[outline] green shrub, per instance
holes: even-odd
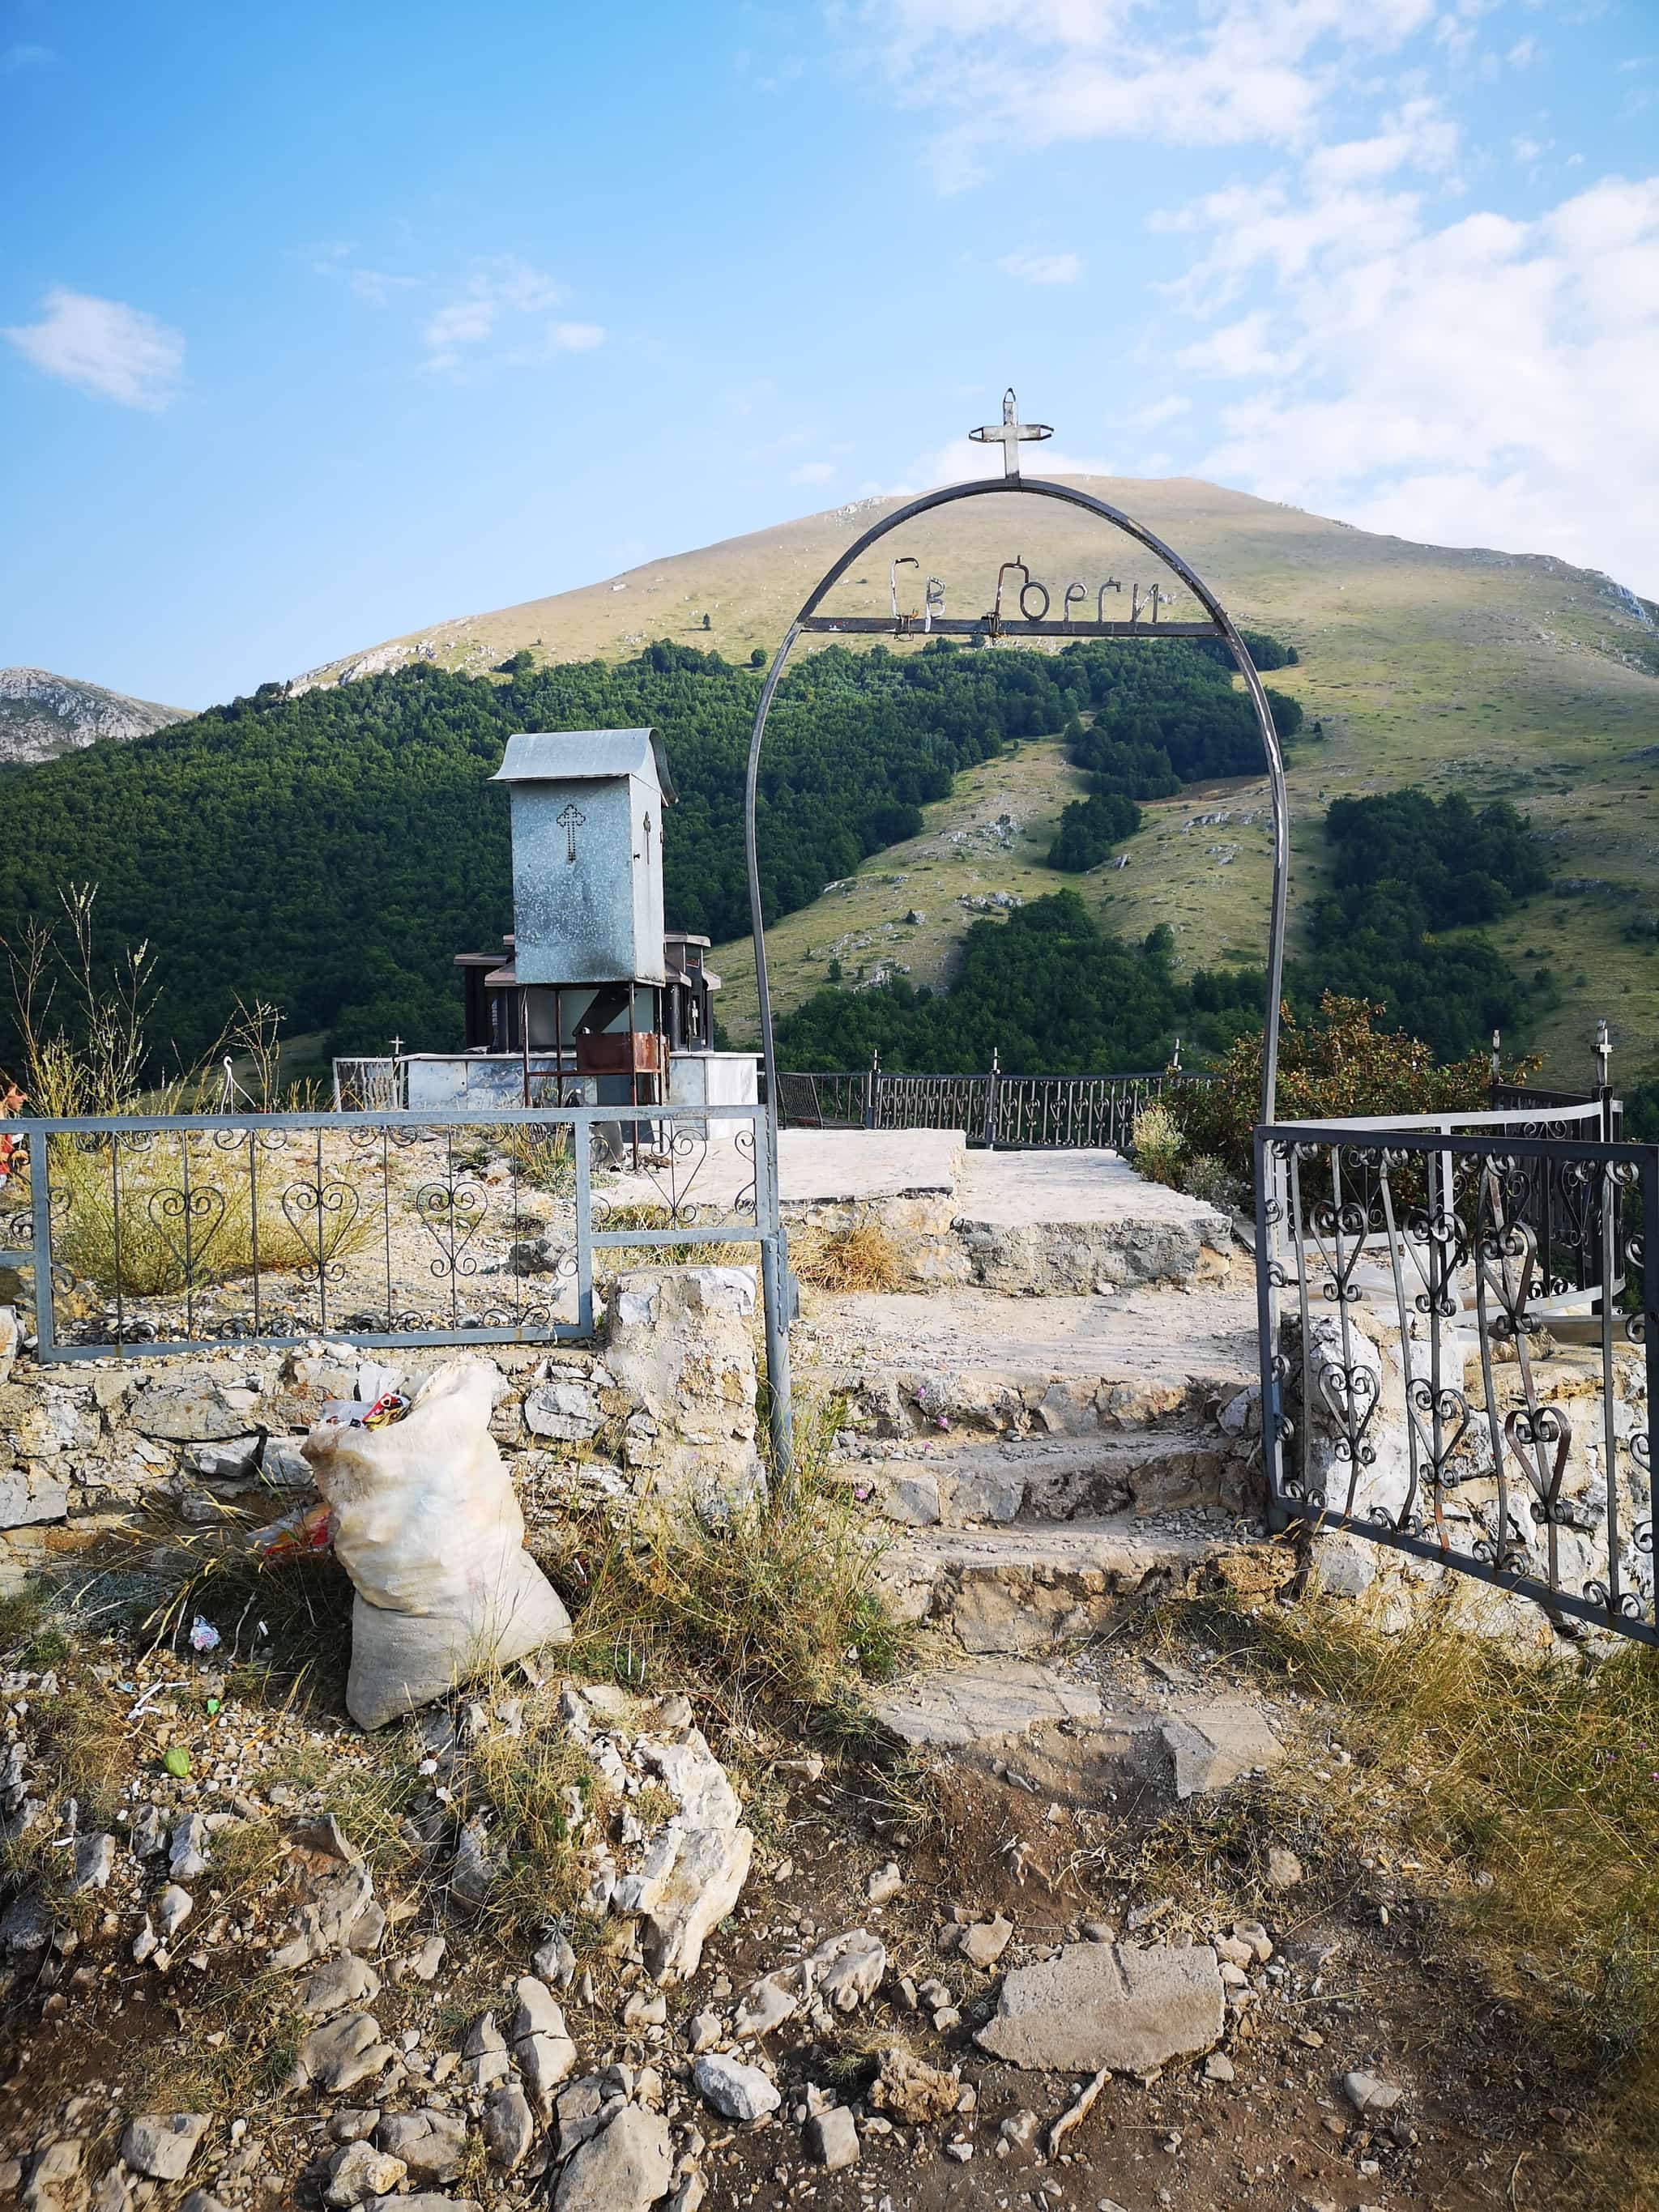
[[[1327,992],[1314,1018],[1300,1024],[1287,1006],[1282,1013],[1275,1114],[1277,1121],[1334,1121],[1364,1116],[1479,1111],[1487,1107],[1491,1079],[1489,1055],[1479,1051],[1451,1064],[1437,1064],[1422,1040],[1374,1027],[1383,1013],[1382,1006]],[[1211,1155],[1249,1188],[1254,1174],[1252,1133],[1260,1115],[1263,1040],[1256,1034],[1241,1037],[1219,1062],[1211,1084],[1182,1085],[1167,1094],[1167,1108],[1193,1155]],[[1523,1081],[1538,1068],[1538,1060],[1527,1058],[1504,1071],[1504,1081]]]
[[[1147,1107],[1136,1115],[1132,1128],[1132,1153],[1137,1170],[1148,1180],[1176,1188],[1182,1156],[1187,1148],[1186,1139],[1175,1115],[1169,1108],[1162,1104]]]

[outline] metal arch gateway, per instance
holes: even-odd
[[[806,632],[896,635],[952,635],[994,638],[1103,638],[1217,637],[1225,643],[1247,689],[1262,740],[1271,793],[1273,850],[1261,1121],[1273,1123],[1287,900],[1289,812],[1282,750],[1266,692],[1243,637],[1223,605],[1184,560],[1146,526],[1095,495],[1058,481],[1023,477],[1018,467],[1019,444],[1049,437],[1049,426],[1020,424],[1012,389],[1004,398],[1001,423],[970,432],[975,441],[1002,444],[1006,474],[945,486],[913,501],[860,536],[821,577],[788,629],[771,662],[757,708],[747,763],[744,798],[745,849],[766,1093],[765,1134],[774,1189],[777,1188],[778,1088],[757,847],[757,804],[761,752],[773,697],[796,641]],[[946,618],[934,611],[930,595],[925,613],[881,617],[824,617],[817,612],[826,594],[870,547],[913,519],[957,501],[1012,492],[1050,499],[1082,509],[1139,543],[1171,571],[1207,612],[1205,623],[1158,622],[1156,596],[1152,622],[1139,619],[1139,599],[1129,622],[1048,620],[1048,594],[1036,619],[1024,615],[1030,586],[1021,592],[1019,618],[1000,617],[1000,574],[995,612],[975,618]],[[770,1425],[775,1462],[784,1480],[792,1472],[792,1429],[787,1339],[789,1289],[785,1239],[781,1231],[776,1246],[762,1246],[763,1292],[771,1390]]]

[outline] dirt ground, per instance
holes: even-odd
[[[823,2041],[790,2021],[767,2042],[784,2101],[772,2119],[737,2128],[696,2112],[708,2209],[810,2204],[826,2212],[941,2212],[946,2206],[1200,2212],[1226,2207],[1417,2212],[1555,2211],[1597,2204],[1595,2177],[1570,2148],[1595,2094],[1543,2027],[1484,1983],[1480,1957],[1457,1927],[1457,1892],[1401,1853],[1384,1817],[1359,1856],[1321,1810],[1364,1786],[1332,1715],[1290,1702],[1275,1717],[1295,1738],[1294,1783],[1243,1781],[1217,1799],[1175,1807],[1152,1790],[1113,1804],[1060,1804],[1026,1786],[1019,1765],[938,1765],[923,1780],[929,1820],[917,1834],[911,1776],[832,1759],[821,1775],[790,1734],[693,1693],[698,1719],[737,1782],[758,1839],[754,1872],[691,1984],[672,1990],[665,2027],[629,2032],[618,2017],[627,1980],[602,1972],[589,2004],[571,1990],[566,2011],[585,2069],[616,2060],[684,2077],[684,2023],[848,1927],[869,1927],[889,1954],[880,1990]],[[235,1930],[255,1914],[233,1902],[216,1947],[207,1912],[168,1982],[131,1961],[131,1912],[83,1911],[79,1942],[18,1978],[0,2021],[0,2159],[25,2153],[80,2098],[82,2126],[109,2146],[163,2044],[190,2045],[199,2077],[223,2083],[216,2124],[244,2118],[258,2157],[237,2203],[319,2207],[331,2119],[360,2098],[276,2094],[293,2022],[238,2010]],[[1054,2160],[1042,2156],[1043,2134],[1083,2086],[1076,2076],[1021,2072],[980,2051],[972,2034],[991,2013],[1003,1972],[1100,1923],[1165,1942],[1201,1941],[1259,1917],[1273,1948],[1221,2047],[1231,2080],[1197,2058],[1143,2081],[1115,2076]],[[452,1948],[437,1988],[386,1978],[374,2012],[388,2041],[416,2033],[429,2050],[453,2042],[529,1962],[439,1898],[410,1891],[410,1917],[388,1932],[380,1964],[441,1928]],[[897,2046],[971,2085],[974,2109],[917,2127],[861,2116],[859,2164],[829,2174],[805,2158],[800,2130],[809,2085],[855,2102],[883,2051]],[[292,1850],[319,1777],[337,1798],[342,1771],[372,1774],[378,1749],[330,1711],[259,1717],[242,1711],[232,1731],[270,1737],[264,1796]],[[1001,1912],[1014,1926],[996,1969],[981,1974],[947,1947],[958,1923]],[[1146,1673],[1133,1631],[1072,1662],[1120,1692]],[[544,2181],[471,2175],[454,2191],[501,2209],[546,2202]],[[1401,2106],[1380,2122],[1355,2114],[1341,2079],[1364,2068],[1401,2087]],[[1269,1844],[1289,1842],[1305,1868],[1296,1887],[1267,1894],[1259,1875]],[[940,2031],[904,1990],[934,1977],[961,2015]],[[110,1638],[97,1646],[130,1687],[152,1668]],[[868,1879],[894,1861],[902,1882],[889,1903],[872,1905]],[[1000,2124],[1026,2112],[1041,2124],[1034,2142],[1006,2146]],[[379,1892],[395,1913],[400,1886],[389,1878]],[[151,2198],[162,2209],[184,2197],[182,2184]],[[169,1680],[192,1665],[164,1653]]]

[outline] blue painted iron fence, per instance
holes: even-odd
[[[242,1339],[288,1346],[325,1333],[368,1347],[436,1344],[543,1343],[592,1334],[595,1273],[611,1255],[712,1246],[759,1247],[764,1273],[783,1279],[783,1243],[762,1105],[633,1110],[624,1107],[135,1116],[0,1121],[0,1130],[27,1139],[27,1157],[0,1194],[0,1263],[29,1273],[40,1358],[85,1361],[128,1352],[204,1350]]]

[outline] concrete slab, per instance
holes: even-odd
[[[1015,1969],[1004,1981],[994,2017],[975,2036],[979,2045],[1018,2068],[1084,2074],[1100,2069],[1143,2074],[1214,2046],[1225,2024],[1224,1994],[1217,1953],[1207,1946],[1138,1949],[1093,1943],[1065,1947],[1050,1960]]]
[[[1099,1725],[1102,1699],[1094,1689],[1067,1681],[1047,1668],[1025,1660],[987,1656],[971,1663],[904,1683],[880,1693],[872,1702],[877,1717],[902,1741],[918,1747],[956,1749],[1002,1743],[1035,1729],[1069,1723]]]
[[[790,1129],[781,1132],[779,1161],[781,1195],[785,1206],[864,1205],[906,1197],[935,1197],[954,1206],[958,1169],[966,1152],[963,1133],[949,1131],[830,1131]],[[718,1136],[670,1170],[626,1172],[603,1182],[604,1194],[612,1204],[661,1202],[672,1181],[679,1195],[717,1213],[726,1209],[754,1179],[753,1157]]]
[[[970,1374],[983,1388],[994,1378],[1016,1386],[1073,1381],[1180,1389],[1200,1381],[1234,1395],[1259,1376],[1254,1288],[1241,1285],[1171,1292],[1146,1287],[1117,1297],[1069,1297],[1012,1298],[986,1289],[951,1287],[933,1294],[855,1295],[818,1300],[797,1338],[803,1361],[866,1375],[878,1368],[942,1376]]]
[[[790,1128],[780,1136],[780,1186],[783,1203],[793,1205],[866,1202],[890,1197],[956,1193],[966,1152],[964,1134],[958,1131],[823,1131]]]
[[[963,1218],[1002,1228],[1038,1224],[1130,1223],[1228,1225],[1226,1216],[1215,1206],[1142,1178],[1115,1150],[1101,1149],[1028,1152],[968,1152],[958,1180],[959,1210]]]

